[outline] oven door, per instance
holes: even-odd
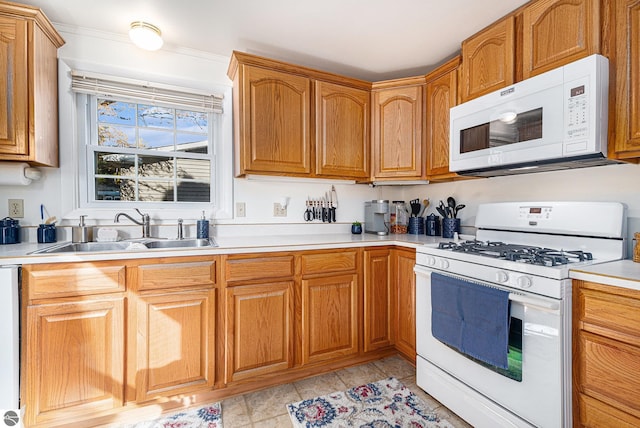
[[[543,427],[563,427],[566,397],[562,382],[565,378],[563,336],[563,309],[562,301],[529,294],[510,294],[509,370],[505,370],[490,366],[462,354],[433,337],[431,327],[431,270],[420,266],[416,266],[416,310],[417,352],[419,356],[452,378],[533,425]],[[429,385],[418,385],[429,392]],[[502,288],[493,284],[483,283],[489,286]],[[455,276],[482,284],[472,279]]]

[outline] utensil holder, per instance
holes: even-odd
[[[455,232],[460,233],[460,218],[444,218],[442,222],[442,238],[453,238]]]
[[[409,217],[409,222],[408,226],[407,233],[412,234],[424,234],[424,219],[421,217]]]

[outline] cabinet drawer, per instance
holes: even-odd
[[[227,281],[246,281],[259,279],[292,277],[295,273],[294,264],[294,255],[282,255],[280,256],[271,256],[227,259],[225,267],[225,277]]]
[[[577,366],[579,371],[580,389],[583,393],[616,407],[636,417],[640,417],[640,398],[637,393],[640,388],[640,349],[611,339],[580,331],[578,338],[579,353],[581,361]]]
[[[301,256],[302,264],[302,271],[303,275],[319,274],[339,272],[351,272],[357,269],[357,258],[359,254],[357,250],[328,252],[313,254],[305,254]]]
[[[138,266],[137,279],[137,290],[143,290],[164,289],[168,288],[202,286],[214,286],[216,281],[216,264],[215,260],[208,259],[200,260],[142,265]]]
[[[29,300],[46,298],[87,295],[105,293],[121,292],[125,291],[125,266],[121,264],[94,262],[90,263],[56,264],[47,264],[23,266],[23,282],[27,288]]]
[[[640,293],[635,293],[631,290],[620,289],[616,287],[609,287],[585,282],[578,294],[579,300],[578,311],[574,316],[581,320],[582,328],[586,330],[615,337],[620,340],[629,341],[636,346],[640,345],[640,308]],[[606,334],[601,330],[610,330]]]

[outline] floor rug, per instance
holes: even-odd
[[[404,427],[419,428],[454,428],[447,420],[442,420],[433,412],[429,410],[424,402],[395,378],[391,377],[380,381],[355,387],[348,390],[289,404],[287,408],[294,426],[300,428],[341,427],[376,428]]]
[[[134,424],[123,425],[122,428],[222,428],[222,413],[220,403],[215,403],[197,408],[182,411],[164,416],[155,420],[142,422]]]

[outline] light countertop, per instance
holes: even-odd
[[[631,289],[640,290],[640,263],[633,262],[632,260],[619,260],[585,267],[570,271],[570,278],[594,282],[602,284],[621,287]]]
[[[169,257],[244,253],[307,250],[394,245],[413,248],[423,245],[434,245],[442,241],[451,241],[437,236],[432,236],[408,234],[392,234],[381,236],[364,233],[357,236],[346,232],[336,234],[280,235],[270,235],[231,237],[214,237],[218,247],[204,247],[184,249],[155,249],[83,253],[29,254],[34,251],[63,243],[47,244],[28,243],[4,245],[0,245],[0,265],[13,265],[106,260],[152,258],[157,257]]]

